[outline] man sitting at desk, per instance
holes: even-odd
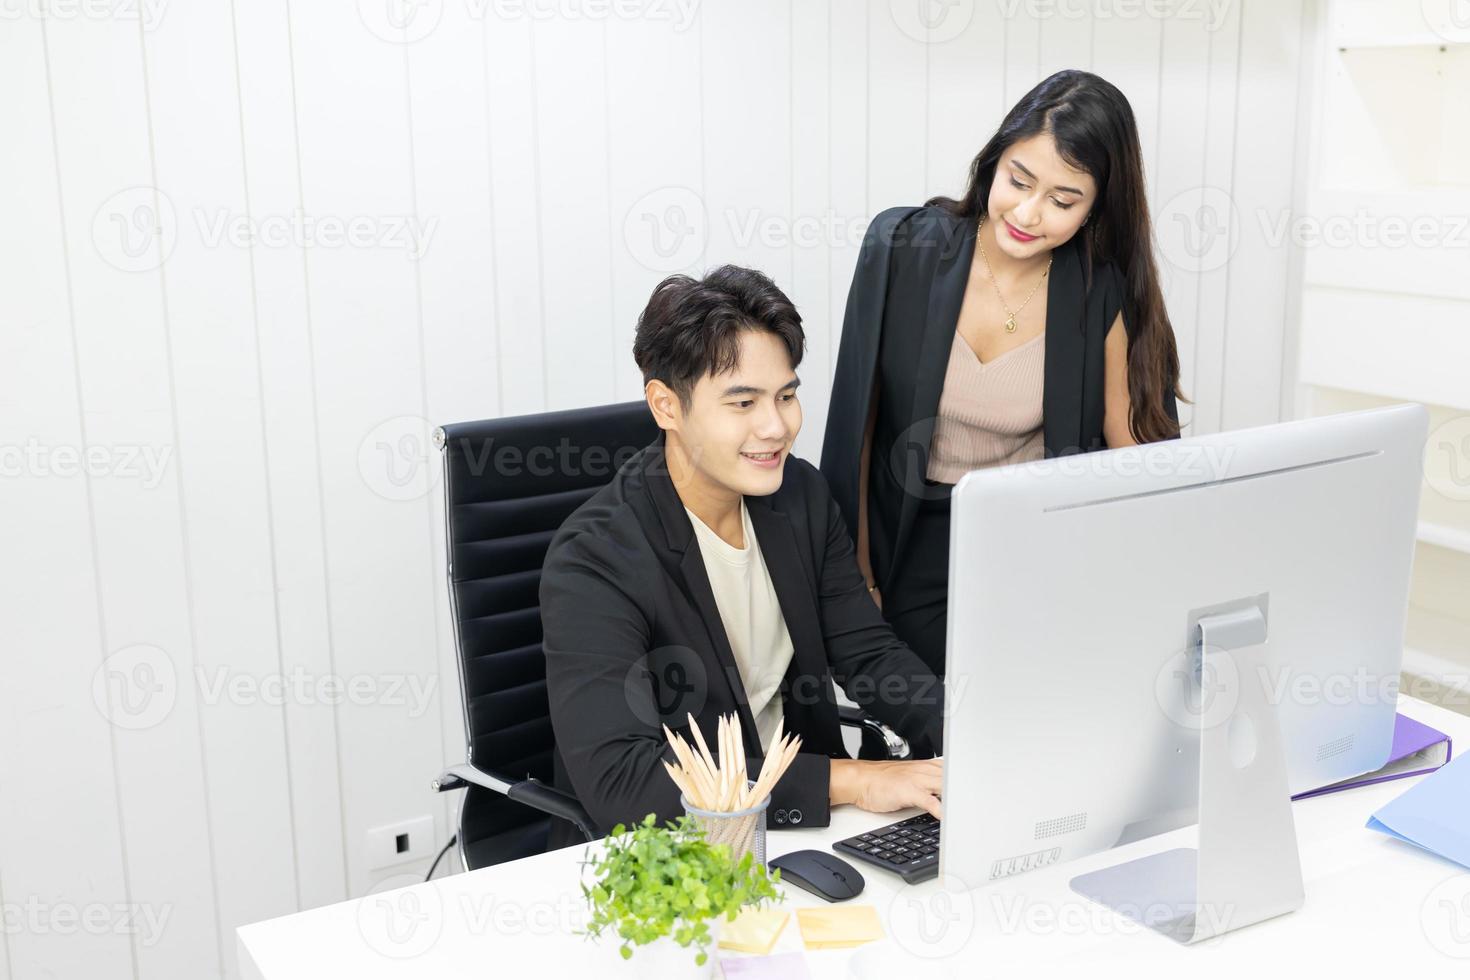
[[[831,681],[925,755],[941,751],[943,697],[939,682],[921,660],[898,640],[867,593],[841,513],[816,467],[789,454],[802,422],[796,371],[805,347],[800,315],[782,291],[760,272],[725,265],[700,280],[674,275],[658,285],[639,319],[633,353],[645,379],[645,398],[662,432],[566,521],[551,542],[540,584],[548,692],[557,748],[556,783],[575,793],[600,829],[637,821],[650,811],[667,820],[681,814],[678,790],[660,763],[675,758],[660,726],[687,732],[691,712],[712,747],[719,715],[738,712],[750,772],[755,772],[779,722],[802,739],[802,751],[774,789],[768,825],[827,826],[830,804],[849,803],[880,813],[917,805],[938,816],[942,763],[934,759],[886,762],[850,760],[844,748]],[[553,847],[581,839],[560,820],[551,835]]]

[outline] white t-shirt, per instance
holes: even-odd
[[[693,526],[714,596],[756,725],[761,746],[768,746],[782,716],[782,701],[779,688],[795,651],[781,609],[751,523],[748,510],[742,497],[741,512],[745,549],[733,548],[686,507],[686,511]]]

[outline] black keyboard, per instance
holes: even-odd
[[[901,875],[906,883],[914,883],[936,876],[938,869],[940,822],[930,814],[925,813],[834,843],[834,850]]]

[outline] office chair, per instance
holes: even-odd
[[[449,590],[467,742],[466,763],[448,767],[431,785],[440,792],[464,788],[456,839],[462,868],[468,871],[545,851],[552,816],[571,821],[589,841],[600,835],[577,798],[551,785],[555,747],[547,697],[538,583],[552,535],[573,511],[609,481],[622,463],[654,440],[658,430],[644,401],[607,406],[447,425],[436,430],[435,439],[443,454]],[[901,737],[855,708],[841,707],[842,724],[862,728],[865,758],[903,758],[910,751]]]

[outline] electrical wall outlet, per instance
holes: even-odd
[[[422,860],[431,860],[435,852],[434,820],[431,816],[426,815],[370,829],[366,833],[366,869],[372,871]]]

